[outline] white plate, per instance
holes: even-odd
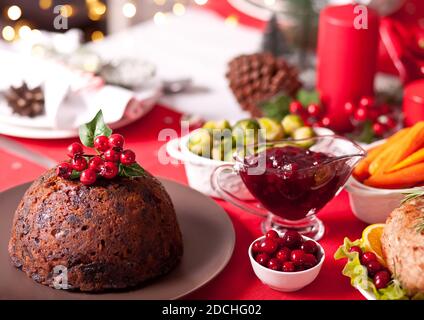
[[[29,127],[3,122],[3,115],[0,119],[0,134],[2,134],[17,137],[35,139],[54,139],[73,138],[78,136],[78,128],[72,129],[57,129],[41,127]],[[119,121],[114,123],[107,123],[113,130],[127,125],[141,118],[151,110],[162,95],[162,89],[158,87],[154,90],[152,90],[142,97],[142,100],[134,101],[128,105],[123,118]]]

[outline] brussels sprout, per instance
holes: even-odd
[[[233,128],[232,133],[233,137],[235,140],[237,146],[244,146],[252,144],[256,144],[259,140],[260,136],[260,126],[256,119],[247,119],[245,120],[241,120],[236,123]]]
[[[293,134],[293,139],[297,140],[302,139],[306,139],[302,141],[296,141],[296,144],[302,147],[307,148],[308,148],[314,144],[314,140],[312,139],[315,135],[315,134],[314,130],[310,127],[305,127],[307,126],[296,129]]]
[[[303,121],[299,115],[290,114],[286,116],[285,116],[283,120],[282,121],[282,125],[286,134],[292,135],[296,129],[300,128],[304,126],[304,122]]]
[[[282,139],[284,136],[284,130],[281,124],[273,119],[269,118],[259,118],[258,121],[262,130],[264,130],[265,138],[268,141],[274,141]]]
[[[203,128],[208,129],[221,129],[219,130],[227,129],[231,130],[231,126],[228,120],[222,120],[220,121],[207,121],[203,126]]]
[[[190,135],[188,143],[188,147],[190,151],[198,155],[205,157],[210,158],[213,144],[212,134],[211,130],[201,128],[192,132]]]
[[[224,160],[225,157],[228,153],[231,157],[232,156],[232,152],[234,145],[232,136],[224,136],[223,138],[218,140],[214,140],[211,157],[216,160]]]

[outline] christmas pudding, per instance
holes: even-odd
[[[101,114],[95,117],[96,124],[91,123],[81,130],[83,143],[96,149],[100,155],[94,156],[84,154],[82,145],[74,143],[67,149],[72,160],[60,164],[56,169],[49,170],[34,182],[26,192],[17,209],[15,214],[9,246],[9,252],[13,265],[20,269],[37,282],[57,288],[85,291],[97,291],[132,287],[167,273],[177,265],[183,253],[182,237],[171,199],[160,182],[136,163],[134,153],[130,150],[122,150],[124,140],[121,135],[111,134],[110,129],[98,123],[103,123]],[[105,133],[92,139],[99,130]]]

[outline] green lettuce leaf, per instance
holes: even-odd
[[[361,288],[369,292],[372,292],[378,300],[402,300],[409,299],[405,291],[397,280],[392,280],[386,288],[378,290],[375,286],[372,280],[368,275],[366,267],[360,264],[359,255],[357,252],[348,252],[352,246],[359,246],[363,251],[364,249],[360,240],[350,241],[351,240],[345,237],[343,245],[338,248],[334,255],[334,259],[338,260],[346,257],[348,260],[342,272],[342,274],[350,278],[352,286]]]

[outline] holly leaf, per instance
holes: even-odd
[[[105,124],[102,112],[102,110],[99,110],[95,117],[89,122],[80,126],[79,129],[79,136],[81,141],[85,146],[90,147],[94,147],[94,140],[96,136],[104,135],[108,137],[112,134],[112,130]]]
[[[72,180],[77,179],[79,179],[81,175],[81,172],[74,170],[73,170],[70,176],[71,181]]]
[[[138,177],[145,176],[145,171],[138,163],[134,163],[130,165],[126,165],[120,164],[119,169],[119,175],[125,177]]]
[[[311,104],[319,104],[320,102],[319,94],[318,91],[314,90],[310,91],[302,89],[300,89],[297,93],[296,99],[305,107]]]
[[[263,115],[266,117],[275,119],[277,121],[281,121],[288,113],[289,115],[289,105],[291,101],[291,98],[285,95],[281,94],[281,95],[276,96],[272,99],[263,103],[259,106],[262,111]]]

